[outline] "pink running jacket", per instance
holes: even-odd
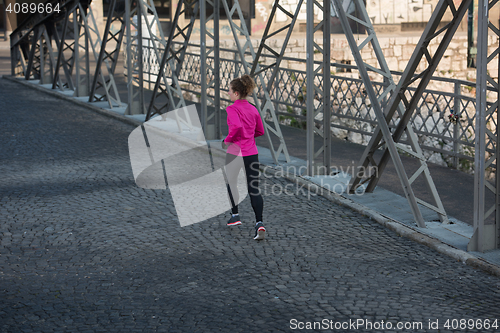
[[[229,129],[228,134],[224,141],[227,144],[234,143],[228,147],[227,153],[239,156],[249,156],[259,154],[255,142],[255,138],[264,135],[264,127],[259,113],[257,109],[245,99],[238,99],[231,105],[226,108],[227,114],[227,121]]]

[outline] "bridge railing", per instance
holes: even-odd
[[[413,116],[411,121],[427,160],[468,172],[473,172],[474,159],[476,104],[474,93],[476,86],[475,82],[438,77],[434,77],[429,86],[437,88],[426,90]],[[332,114],[331,123],[332,133],[340,138],[366,145],[375,129],[377,122],[365,92],[362,80],[357,78],[356,66],[334,63],[331,68],[332,76],[331,104]],[[306,71],[287,67],[280,67],[274,88],[270,93],[281,122],[288,125],[305,128],[306,114]],[[201,94],[199,45],[190,43],[179,77],[184,92],[191,94],[195,100]],[[238,50],[220,48],[221,106],[228,105],[230,101],[227,93],[230,80],[243,72],[243,67],[238,59]],[[144,79],[146,88],[153,88],[159,68],[158,61],[153,55],[152,46],[145,42],[143,48]],[[492,134],[496,132],[496,113],[488,116],[487,125]],[[284,57],[282,63],[307,64],[305,59]],[[495,154],[493,140],[488,138],[487,154]],[[374,83],[377,93],[383,92],[384,82]],[[393,72],[394,81],[398,82],[401,72]],[[396,116],[391,122],[390,127],[394,128],[399,120]],[[321,114],[316,117],[317,127],[322,124]],[[271,71],[263,73],[267,79],[271,76]],[[213,91],[204,92],[213,98]],[[318,76],[316,80],[321,85],[322,78]],[[491,164],[491,171],[495,169],[497,165]],[[206,60],[213,63],[213,57]],[[448,91],[441,90],[446,85]],[[417,88],[412,87],[410,94]],[[321,104],[319,99],[314,103]],[[170,73],[167,68],[167,78]]]

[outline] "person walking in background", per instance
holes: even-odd
[[[262,120],[258,111],[246,98],[256,87],[255,83],[249,75],[244,75],[240,78],[236,78],[230,82],[229,89],[229,95],[233,104],[226,108],[227,113],[228,133],[227,137],[223,140],[222,145],[227,150],[226,155],[226,173],[228,184],[228,193],[232,209],[232,216],[226,225],[231,226],[241,225],[238,209],[238,191],[236,185],[239,172],[244,166],[246,177],[248,192],[255,215],[256,220],[254,240],[261,240],[265,238],[266,230],[264,226],[262,217],[263,211],[263,199],[259,187],[259,167],[258,152],[254,138],[264,135],[264,128]],[[243,163],[233,163],[238,156],[242,157]]]

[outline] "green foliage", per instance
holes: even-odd
[[[459,169],[463,171],[467,172],[474,169],[474,161],[467,159],[459,159]],[[465,154],[463,155],[474,157],[474,153],[475,151],[473,147],[465,146],[464,145],[462,153]]]
[[[307,123],[305,121],[301,121],[294,118],[291,121],[290,126],[302,129],[306,129],[307,127]]]
[[[289,126],[302,129],[306,129],[307,125],[305,121],[298,120],[295,116],[295,114],[293,109],[291,106],[287,106],[287,112],[294,115],[294,116],[286,116],[280,115],[279,118],[280,122],[284,123],[286,120],[290,120]],[[306,114],[306,110],[302,110],[300,114],[305,115]]]

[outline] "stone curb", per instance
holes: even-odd
[[[398,222],[388,218],[367,207],[354,202],[351,200],[321,187],[314,183],[299,176],[286,173],[284,177],[292,182],[304,187],[313,192],[322,196],[339,205],[345,206],[373,220],[401,236],[427,246],[439,252],[474,268],[482,270],[492,275],[500,277],[500,267],[490,264],[484,260],[462,250],[457,249],[436,239],[415,230]],[[1,77],[48,94],[53,96],[76,104],[98,113],[135,126],[141,126],[143,122],[103,109],[62,94],[56,91],[51,90],[8,76]],[[270,165],[261,165],[260,170],[269,175],[274,176],[279,173]],[[171,137],[180,143],[188,144],[192,148],[200,146],[186,140],[179,140],[176,135]],[[217,150],[213,150],[218,154],[224,154],[224,152]]]

